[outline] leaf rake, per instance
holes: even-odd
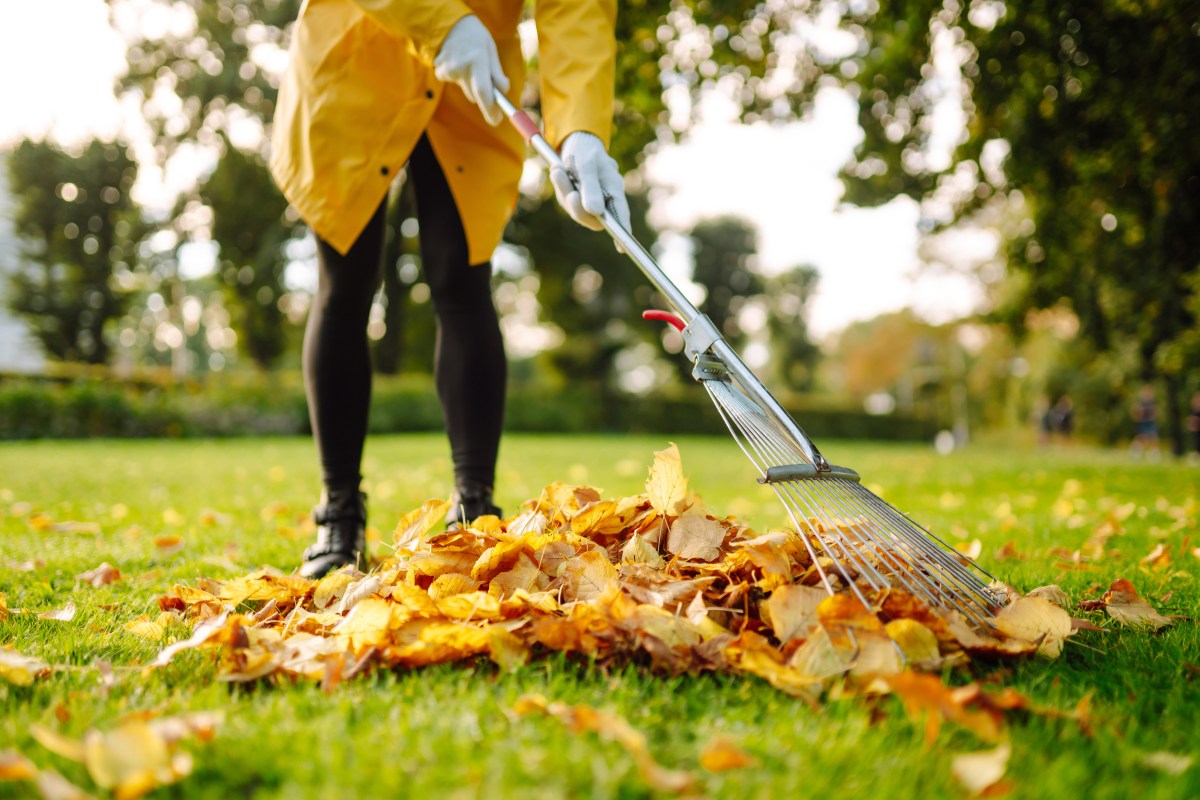
[[[824,589],[831,594],[845,587],[867,607],[873,607],[888,590],[901,589],[931,605],[956,610],[980,627],[990,627],[993,614],[1003,606],[1003,598],[982,579],[996,580],[982,568],[862,485],[858,472],[828,463],[809,437],[750,370],[712,322],[693,305],[617,218],[611,197],[601,218],[602,226],[662,294],[675,311],[646,311],[643,318],[668,322],[683,335],[685,355],[694,363],[693,376],[707,391],[735,441],[759,471],[759,482],[770,486],[782,502],[796,531],[800,533]],[[533,120],[497,90],[495,98],[511,122],[548,166],[566,167]]]

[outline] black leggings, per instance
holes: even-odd
[[[449,437],[457,485],[493,486],[501,430],[507,372],[501,333],[491,291],[491,263],[470,266],[463,225],[449,187],[427,139],[423,136],[409,159],[408,178],[414,182],[422,264],[436,316],[435,379]],[[345,256],[317,236],[319,279],[304,337],[303,368],[310,417],[326,487],[331,491],[357,489],[361,479],[360,469],[371,393],[371,360],[366,330],[372,301],[380,284],[386,221],[386,197]]]

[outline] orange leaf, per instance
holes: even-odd
[[[756,760],[746,752],[737,747],[732,740],[724,736],[717,736],[706,745],[700,754],[699,761],[702,768],[710,772],[720,772],[752,766],[756,764]]]

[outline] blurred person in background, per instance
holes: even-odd
[[[1149,384],[1144,384],[1139,391],[1138,396],[1130,410],[1134,422],[1135,432],[1131,445],[1131,451],[1135,457],[1139,457],[1144,453],[1152,460],[1159,458],[1159,435],[1157,402],[1154,388]]]
[[[275,118],[271,170],[284,195],[316,235],[319,276],[304,338],[303,365],[311,421],[325,488],[314,514],[318,540],[304,552],[300,575],[315,578],[347,564],[365,565],[366,498],[359,487],[371,388],[371,364],[366,331],[371,304],[382,279],[388,188],[402,168],[414,184],[422,263],[437,320],[435,380],[450,443],[455,479],[451,525],[500,512],[492,500],[507,377],[504,347],[492,296],[490,258],[515,207],[526,150],[521,135],[505,122],[494,91],[518,103],[526,71],[517,30],[524,8],[524,0],[329,0],[304,3],[292,35],[289,70],[281,85]],[[615,0],[539,0],[533,13],[538,35],[541,109],[548,141],[559,150],[569,171],[554,169],[549,176],[560,204],[582,225],[598,230],[606,196],[611,197],[620,223],[629,227],[622,177],[607,150],[612,120],[615,67]]]

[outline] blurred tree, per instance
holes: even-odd
[[[1187,368],[1200,356],[1195,338],[1200,242],[1200,117],[1200,2],[1118,3],[1036,0],[1024,3],[922,1],[854,6],[846,25],[867,35],[856,56],[830,67],[836,74],[853,76],[865,138],[855,163],[848,170],[848,199],[859,204],[878,204],[902,193],[922,201],[931,225],[947,225],[996,202],[1022,204],[1030,224],[1008,243],[1008,264],[1015,276],[1004,315],[1019,331],[1029,310],[1066,304],[1078,316],[1082,334],[1098,354],[1136,342],[1139,378],[1163,380],[1167,428],[1178,452],[1183,442],[1181,403]],[[946,140],[936,119],[954,106],[964,109],[968,128],[963,141]]]
[[[807,322],[807,309],[817,286],[818,274],[814,266],[802,265],[765,279],[765,289],[763,297],[766,306],[772,368],[784,386],[799,392],[811,391],[814,387],[817,365],[821,356],[820,349],[810,338]]]
[[[618,385],[614,367],[619,353],[659,331],[640,318],[641,310],[661,304],[645,280],[603,235],[587,233],[561,211],[555,203],[523,199],[506,232],[506,240],[524,250],[539,275],[540,285],[538,293],[544,319],[561,330],[565,337],[562,344],[545,355],[556,374],[575,388],[594,388],[602,398],[611,396]],[[649,241],[651,234],[645,219],[649,204],[643,195],[631,194],[629,198],[633,233],[643,241]]]
[[[744,220],[728,216],[699,222],[690,233],[693,244],[693,279],[705,289],[705,297],[698,307],[701,312],[707,315],[735,348],[743,346],[745,339],[738,316],[750,298],[760,295],[764,288],[764,281],[752,268],[754,255],[757,251],[757,231]]]
[[[18,265],[11,276],[10,308],[25,319],[48,356],[59,359],[101,364],[109,360],[111,344],[105,332],[109,322],[122,314],[128,300],[118,275],[128,276],[143,229],[140,210],[129,195],[138,169],[124,144],[92,140],[75,156],[49,143],[23,140],[8,158],[9,182],[15,200],[14,227],[20,240]]]
[[[278,191],[265,165],[257,155],[244,153],[226,143],[226,148],[214,171],[199,189],[199,197],[213,212],[211,234],[219,249],[218,262],[240,347],[260,368],[268,369],[285,350],[287,318],[279,302],[283,294],[283,279],[286,262],[282,247],[292,235],[296,222],[288,219],[286,202]]]

